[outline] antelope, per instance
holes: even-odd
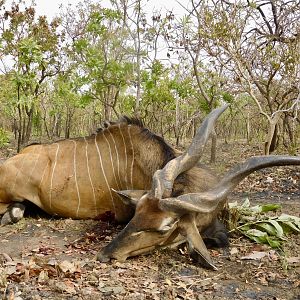
[[[300,158],[291,156],[263,156],[251,157],[243,163],[237,165],[226,173],[221,180],[207,172],[203,167],[197,167],[198,162],[202,155],[204,147],[217,119],[228,106],[224,106],[211,112],[203,122],[191,144],[184,153],[168,162],[163,169],[156,171],[153,176],[151,189],[146,191],[129,190],[116,192],[123,196],[126,203],[130,203],[136,207],[134,216],[122,231],[105,247],[98,253],[97,259],[103,262],[108,262],[112,257],[122,262],[129,257],[147,253],[159,248],[172,247],[187,242],[191,257],[205,267],[210,269],[217,270],[206,247],[206,242],[211,242],[215,246],[228,246],[228,238],[223,227],[218,221],[217,217],[224,207],[230,193],[245,177],[257,170],[268,167],[288,165],[300,165]],[[198,181],[199,179],[207,181],[207,186],[203,188]],[[184,188],[179,191],[178,186],[183,183]],[[192,184],[185,176],[191,176]]]
[[[204,242],[219,246],[225,246],[229,243],[226,230],[217,218],[218,213],[222,210],[229,194],[242,179],[254,171],[265,167],[300,164],[300,158],[288,156],[253,157],[228,172],[221,180],[207,168],[198,164],[207,141],[217,119],[227,109],[226,105],[212,111],[206,118],[197,132],[191,144],[183,154],[179,155],[163,139],[144,128],[140,121],[124,117],[116,123],[110,123],[103,129],[88,137],[62,140],[53,143],[28,146],[15,156],[0,164],[0,204],[1,224],[4,225],[18,221],[23,217],[25,209],[24,200],[30,201],[51,215],[81,219],[94,218],[108,211],[113,212],[117,221],[128,223],[116,238],[98,253],[97,260],[108,261],[113,258],[124,260],[129,257],[150,252],[156,248],[174,246],[188,241],[191,256],[205,267],[216,269]]]

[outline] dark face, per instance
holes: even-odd
[[[173,213],[162,211],[158,206],[158,199],[151,197],[146,194],[138,201],[135,214],[131,221],[127,225],[112,242],[109,243],[98,255],[98,259],[101,261],[107,261],[112,258],[122,261],[129,257],[147,253],[157,248],[168,246],[178,242],[184,242],[185,238],[179,236],[178,225],[180,218]]]

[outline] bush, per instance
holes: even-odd
[[[0,128],[0,148],[7,145],[9,142],[9,133],[7,131],[2,128]]]

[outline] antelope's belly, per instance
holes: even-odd
[[[44,210],[53,215],[57,215],[59,216],[83,219],[88,218],[94,218],[108,211],[114,211],[114,207],[111,198],[111,192],[107,189],[105,189],[101,186],[91,186],[87,184],[76,184],[72,178],[65,178],[55,185],[50,183],[50,188],[44,188],[40,197]]]

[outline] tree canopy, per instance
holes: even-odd
[[[68,5],[62,6],[60,15],[51,20],[36,14],[35,5],[29,1],[19,1],[10,5],[4,0],[0,0],[0,66],[2,83],[0,93],[1,112],[0,123],[0,145],[6,143],[9,137],[16,140],[19,149],[31,140],[53,139],[90,133],[103,121],[116,118],[124,114],[137,116],[158,133],[175,137],[178,145],[183,138],[192,134],[200,120],[215,107],[224,102],[232,104],[230,111],[217,131],[239,138],[246,138],[248,142],[257,138],[264,146],[264,153],[269,154],[279,145],[284,146],[291,153],[295,153],[299,142],[300,62],[300,1],[261,1],[190,0],[179,17],[171,11],[145,11],[145,0],[110,0],[110,5],[105,7],[98,1],[84,0],[76,6]]]

